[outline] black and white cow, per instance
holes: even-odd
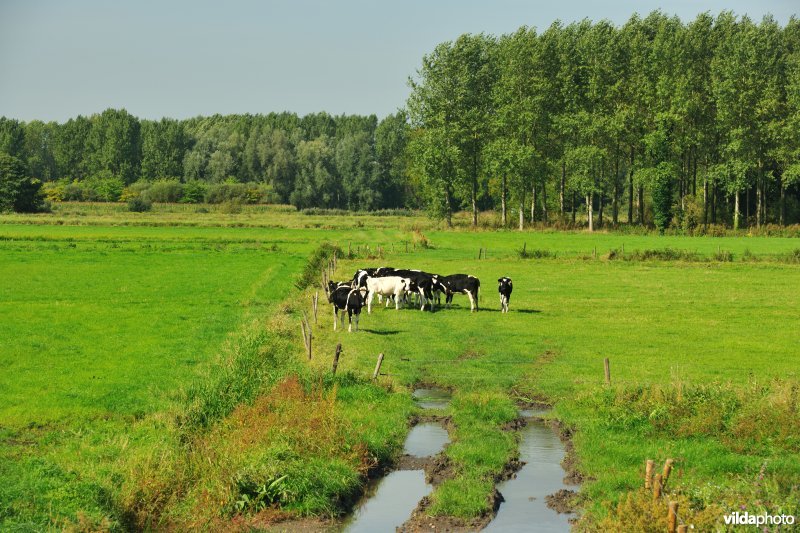
[[[354,276],[351,284],[355,288],[362,288],[366,287],[366,277],[375,277],[376,273],[381,268],[366,268],[357,270]]]
[[[433,284],[432,280],[435,275],[418,270],[411,269],[393,270],[392,275],[408,278],[412,281],[408,292],[418,295],[418,301],[421,305],[420,310],[424,310],[426,304],[430,301],[431,310],[433,310]]]
[[[470,298],[471,311],[478,311],[478,300],[480,287],[480,283],[479,279],[473,276],[464,274],[455,274],[447,276],[433,276],[433,286],[437,290],[442,290],[446,295],[446,304],[449,308],[455,293],[460,293],[465,294]]]
[[[498,278],[498,290],[500,297],[501,308],[501,312],[507,313],[508,311],[510,299],[513,290],[513,286],[511,278],[506,277]]]
[[[365,304],[364,296],[361,290],[357,288],[353,288],[349,282],[329,282],[328,287],[328,300],[332,304],[334,313],[334,330],[337,330],[337,322],[341,321],[342,329],[344,326],[344,313],[347,312],[349,325],[348,331],[352,331],[353,322],[355,322],[355,328],[358,332],[358,326],[361,310]],[[341,317],[338,315],[341,311]],[[352,319],[355,314],[355,320]]]

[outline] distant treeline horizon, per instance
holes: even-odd
[[[300,209],[315,207],[364,211],[405,207],[425,210],[446,221],[459,208],[472,209],[474,224],[481,209],[499,209],[505,221],[513,206],[521,227],[530,222],[585,217],[589,227],[607,222],[689,227],[710,223],[741,224],[798,223],[800,216],[800,22],[794,17],[782,28],[770,15],[757,23],[729,12],[700,15],[689,23],[655,11],[644,18],[635,15],[622,26],[586,20],[565,25],[558,21],[541,33],[527,27],[501,37],[467,34],[434,48],[410,82],[412,91],[405,108],[388,117],[289,113],[217,115],[184,119],[141,120],[119,108],[58,123],[0,118],[0,151],[18,162],[29,177],[43,181],[52,200],[118,200],[125,194],[144,194],[152,183],[182,184],[170,193],[175,201],[207,201],[211,184],[252,184],[244,200],[288,203]]]

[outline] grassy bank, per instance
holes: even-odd
[[[3,528],[34,529],[80,524],[96,528],[257,526],[285,516],[334,516],[346,509],[371,466],[388,463],[398,450],[413,408],[408,391],[416,383],[436,383],[455,392],[449,412],[453,444],[446,450],[451,473],[433,494],[426,513],[470,519],[491,512],[493,483],[516,453],[515,432],[508,430],[518,401],[546,399],[572,433],[578,468],[585,478],[579,501],[586,511],[586,527],[632,528],[633,518],[652,512],[637,494],[645,459],[676,458],[676,475],[670,487],[696,524],[712,524],[731,508],[796,513],[799,450],[796,438],[797,352],[800,336],[794,326],[800,268],[793,260],[798,240],[778,237],[693,237],[571,232],[448,231],[410,216],[367,217],[270,211],[234,214],[182,212],[153,212],[151,221],[116,212],[60,213],[29,219],[0,216],[0,313],[0,338],[12,349],[0,355],[5,371],[0,396],[0,521]],[[300,311],[308,313],[314,288],[295,289],[307,257],[325,240],[353,254],[340,260],[336,278],[349,278],[358,267],[388,265],[444,273],[467,272],[482,278],[481,312],[470,314],[467,299],[457,295],[453,309],[428,312],[374,308],[357,333],[332,332],[330,306],[323,304],[314,331],[314,359],[307,364],[299,332]],[[495,280],[502,275],[515,279],[510,314],[499,314]],[[335,380],[329,373],[334,346],[341,341],[344,348]],[[378,385],[369,382],[378,352],[387,355]],[[602,360],[611,359],[612,386],[604,386]]]

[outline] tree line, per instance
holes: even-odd
[[[663,230],[671,224],[692,225],[725,222],[738,229],[745,220],[759,226],[768,222],[797,221],[797,185],[800,178],[800,24],[795,17],[783,28],[769,15],[759,23],[726,11],[715,17],[705,13],[686,25],[678,18],[655,11],[643,19],[635,14],[623,26],[585,20],[567,25],[556,22],[541,33],[527,27],[499,37],[469,34],[435,47],[411,81],[412,93],[408,101],[410,170],[420,180],[429,209],[449,221],[454,210],[466,205],[476,225],[479,210],[487,204],[498,207],[506,224],[510,205],[516,205],[521,228],[529,211],[529,220],[549,220],[584,214],[589,227],[609,222],[651,223]]]
[[[150,194],[155,201],[216,201],[227,198],[286,203],[296,206],[366,210],[401,207],[422,208],[449,223],[455,210],[468,209],[476,226],[480,210],[497,209],[505,226],[516,216],[518,224],[586,221],[587,226],[623,223],[691,227],[707,224],[754,225],[797,222],[800,217],[800,23],[794,17],[783,28],[769,15],[759,22],[730,13],[702,14],[689,23],[657,11],[643,18],[635,14],[622,26],[586,20],[565,25],[558,21],[542,32],[526,27],[502,37],[467,34],[436,46],[410,81],[411,93],[404,110],[380,120],[373,116],[281,113],[200,117],[184,120],[140,120],[123,110],[110,109],[90,117],[79,116],[61,124],[0,118],[0,166],[45,183],[52,199],[119,199],[126,194]]]
[[[299,208],[315,207],[366,210],[406,206],[405,160],[406,118],[402,112],[379,120],[374,116],[311,114],[301,117],[291,113],[273,113],[266,115],[219,115],[181,120],[141,120],[124,110],[108,109],[89,117],[79,116],[64,123],[33,121],[27,123],[0,117],[0,152],[13,159],[27,175],[44,183],[50,197],[56,200],[118,200],[127,194],[148,191],[154,201],[212,201],[238,195],[241,200],[292,204]]]

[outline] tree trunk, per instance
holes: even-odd
[[[502,215],[501,213],[502,222],[502,226],[505,228],[507,225],[507,204],[506,200],[507,192],[506,177],[504,174],[501,181],[501,207]]]
[[[530,212],[530,221],[532,225],[535,223],[535,207],[537,196],[536,185],[534,180],[532,187],[532,196]]]
[[[525,200],[524,195],[523,195],[520,201],[519,208],[519,229],[521,232],[524,228],[524,214]]]
[[[615,227],[618,223],[619,199],[619,149],[615,153],[614,185],[613,193],[612,214],[612,222]]]
[[[697,191],[696,192],[697,178],[697,157],[696,148],[697,147],[693,148],[694,155],[692,159],[692,166],[693,164],[692,173],[692,195],[696,197]]]
[[[740,192],[736,190],[735,197],[734,219],[733,226],[733,230],[739,230],[740,206]]]
[[[780,184],[779,182],[780,192],[779,220],[780,225],[783,226],[785,225],[785,188],[784,183],[782,178],[780,178]]]
[[[711,218],[712,224],[717,224],[717,185],[715,181],[712,187],[711,202]]]
[[[704,177],[703,182],[703,219],[704,229],[708,223],[708,198],[709,190],[707,177]]]
[[[576,194],[573,190],[571,197],[571,210],[572,224],[574,225],[576,222]]]
[[[592,209],[593,197],[591,193],[586,195],[587,214],[587,218],[589,230],[591,233],[593,230],[593,211]]]
[[[763,203],[762,194],[762,187],[760,181],[760,177],[758,182],[757,180],[757,192],[756,194],[757,198],[757,202],[756,211],[757,209],[756,218],[756,225],[760,230],[762,223],[762,201]]]
[[[637,199],[639,215],[639,224],[644,226],[645,222],[645,216],[644,195],[644,191],[643,186],[640,185],[638,188],[638,197]]]
[[[560,216],[563,220],[565,212],[565,193],[566,171],[566,163],[562,160],[562,170],[560,182],[559,196],[560,204]]]
[[[452,227],[452,211],[449,191],[445,191],[446,218],[446,223],[448,228]]]
[[[542,183],[541,202],[542,221],[546,224],[548,221],[547,197],[547,193],[546,180]]]
[[[746,190],[745,197],[745,201],[744,226],[748,226],[749,224],[750,210],[749,212],[750,200],[750,187],[747,187]]]
[[[604,193],[601,189],[598,201],[598,228],[602,228],[604,224],[603,216],[604,212]]]
[[[628,219],[627,221],[629,225],[633,223],[633,212],[634,190],[634,185],[633,181],[634,169],[633,165],[634,163],[634,157],[635,151],[633,146],[631,146],[630,159],[629,177],[628,190]]]
[[[472,187],[471,195],[472,209],[472,226],[477,227],[478,218],[477,205],[477,183],[473,180]]]

